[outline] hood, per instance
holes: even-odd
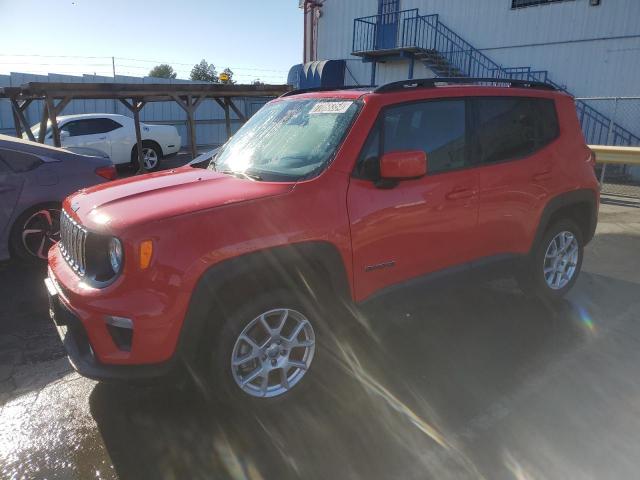
[[[277,195],[285,194],[291,191],[295,184],[253,181],[207,170],[187,167],[127,178],[84,189],[68,197],[64,203],[65,209],[85,226],[92,230],[104,230],[115,232],[136,225],[160,219]]]

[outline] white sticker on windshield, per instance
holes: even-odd
[[[353,103],[352,101],[342,101],[340,102],[320,102],[316,104],[312,108],[309,113],[312,114],[323,114],[327,113],[334,114],[341,114],[346,112]]]

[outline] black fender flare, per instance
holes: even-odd
[[[585,203],[589,205],[589,220],[584,240],[586,245],[593,237],[596,229],[598,215],[597,200],[597,194],[594,190],[588,189],[581,189],[563,193],[552,198],[545,206],[540,218],[531,248],[532,250],[542,238],[552,216],[558,211],[563,208]]]
[[[236,280],[253,274],[284,285],[297,275],[301,274],[308,278],[315,275],[329,282],[330,291],[341,298],[350,299],[351,295],[350,286],[342,257],[334,244],[324,241],[311,241],[259,250],[223,261],[208,268],[200,277],[193,291],[181,330],[176,352],[186,360],[193,360],[212,306],[225,300],[218,295],[224,286]]]

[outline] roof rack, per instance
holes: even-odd
[[[535,81],[517,79],[501,78],[480,78],[458,77],[435,77],[430,78],[406,80],[393,82],[382,85],[376,88],[372,93],[383,93],[413,88],[432,88],[437,86],[437,84],[475,84],[479,83],[506,84],[511,87],[539,89],[546,90],[556,90],[555,87],[547,83]]]
[[[367,85],[355,85],[353,86],[331,87],[316,87],[300,89],[293,90],[286,92],[280,96],[280,98],[288,96],[301,94],[306,93],[315,92],[330,91],[349,90],[354,89],[370,89],[375,88],[375,86]]]

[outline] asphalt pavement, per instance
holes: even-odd
[[[10,265],[0,267],[0,478],[57,479],[115,478],[126,479],[424,479],[428,478],[553,479],[637,478],[640,463],[640,202],[626,197],[606,197],[602,205],[597,235],[586,250],[582,274],[567,300],[555,306],[522,296],[512,280],[498,278],[448,283],[435,290],[410,289],[379,300],[360,311],[355,322],[334,338],[333,353],[318,372],[303,401],[270,403],[260,407],[211,404],[196,388],[135,387],[97,384],[72,372],[48,317],[42,270]]]

